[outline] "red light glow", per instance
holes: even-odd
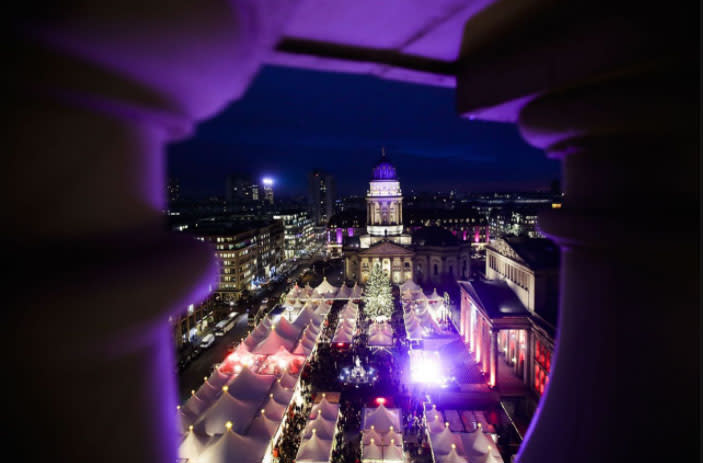
[[[375,399],[375,403],[378,405],[385,405],[387,401],[387,399],[383,397],[379,397]]]

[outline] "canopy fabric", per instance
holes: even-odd
[[[300,355],[308,356],[312,351],[312,347],[309,347],[301,342],[295,347],[295,348],[292,352],[293,354]]]
[[[287,408],[288,402],[282,403],[276,400],[276,398],[271,396],[274,394],[270,394],[263,408],[265,412],[268,417],[275,418],[281,420],[285,414]]]
[[[203,413],[208,407],[211,403],[207,403],[201,399],[200,399],[194,392],[188,400],[187,400],[182,408],[183,412],[193,417],[197,417]]]
[[[336,296],[337,299],[347,299],[350,297],[351,293],[351,288],[350,288],[344,284],[342,284],[337,293]]]
[[[351,291],[350,298],[351,299],[359,299],[362,297],[363,293],[363,289],[356,283],[355,284]]]
[[[293,396],[294,392],[293,388],[287,388],[283,386],[279,381],[275,381],[269,393],[279,404],[288,404]]]
[[[383,452],[380,446],[374,440],[370,440],[369,444],[363,446],[362,451],[362,461],[377,460],[383,460]]]
[[[414,291],[420,291],[423,289],[418,285],[411,279],[409,279],[404,282],[404,283],[400,285],[400,289],[401,293],[406,293]]]
[[[323,296],[330,296],[334,297],[337,293],[338,288],[330,284],[327,280],[326,275],[320,284],[314,289],[317,293]]]
[[[383,458],[384,462],[404,462],[404,453],[401,445],[398,445],[397,441],[392,445],[388,445],[383,447]]]
[[[268,444],[269,443],[244,436],[231,430],[225,432],[216,440],[203,451],[200,457],[197,461],[200,463],[259,463]]]
[[[441,411],[437,410],[435,405],[434,405],[429,409],[425,411],[425,415],[426,421],[433,421],[436,419],[440,419],[443,423],[444,419],[444,418]]]
[[[430,436],[432,448],[435,454],[444,455],[448,454],[452,449],[452,445],[458,446],[462,444],[460,439],[452,433],[448,426],[443,431],[436,433],[431,433]]]
[[[353,335],[346,331],[342,330],[340,330],[335,333],[332,339],[332,343],[338,343],[349,344],[353,342]]]
[[[369,428],[362,430],[362,442],[364,445],[368,445],[372,439],[377,443],[381,443],[383,438],[374,428],[369,427]]]
[[[433,303],[439,302],[443,300],[443,298],[442,297],[438,295],[437,290],[435,287],[434,290],[432,294],[428,297],[427,298],[428,302]]]
[[[427,419],[427,427],[431,434],[438,433],[442,432],[446,428],[445,423],[438,415],[437,418],[431,420]]]
[[[401,429],[399,409],[388,410],[383,404],[374,409],[365,408],[364,427],[367,428],[374,426],[376,431],[380,433],[385,433],[389,431],[392,425],[395,430]]]
[[[219,396],[222,391],[221,387],[217,388],[211,385],[208,381],[204,381],[197,391],[196,396],[201,399],[204,403],[209,404],[213,403]]]
[[[195,423],[194,427],[197,432],[204,433],[211,435],[220,434],[226,432],[226,423],[230,420],[233,424],[232,430],[241,433],[246,429],[257,411],[257,403],[247,402],[234,398],[228,393],[223,393],[220,397]]]
[[[369,337],[368,344],[370,346],[374,346],[379,347],[388,346],[392,345],[392,337],[388,335],[379,332]]]
[[[192,414],[179,406],[177,410],[177,417],[178,429],[181,434],[188,432],[189,427],[194,421],[196,417]]]
[[[231,375],[226,374],[222,372],[217,367],[208,378],[207,383],[220,390],[222,386],[223,386],[231,379]]]
[[[336,429],[336,418],[331,421],[325,419],[322,414],[318,414],[315,419],[308,420],[303,432],[303,438],[309,438],[313,434],[312,430],[315,430],[319,438],[328,440],[332,440],[334,437]]]
[[[461,438],[462,445],[464,450],[464,454],[471,460],[490,454],[497,457],[502,458],[494,442],[483,431],[479,426],[475,431],[468,433],[464,433],[458,434]]]
[[[252,401],[260,403],[268,392],[274,382],[274,377],[270,375],[260,375],[253,372],[250,368],[244,367],[240,373],[228,384],[228,393],[239,400],[248,401]]]
[[[402,444],[403,438],[401,434],[395,430],[389,430],[387,433],[383,434],[380,443],[385,446],[394,445],[398,446]]]
[[[297,383],[298,379],[298,377],[290,374],[291,373],[284,373],[278,380],[283,387],[288,388],[294,388]]]
[[[280,317],[274,329],[280,336],[286,339],[294,342],[300,335],[301,331],[303,327],[298,327],[293,325],[284,317]]]
[[[319,438],[314,432],[309,438],[302,441],[296,458],[296,462],[301,463],[329,463],[332,445],[332,441]]]
[[[279,334],[278,330],[275,329],[270,331],[266,337],[262,340],[252,349],[252,353],[263,355],[274,355],[279,349],[282,346],[291,351],[294,345],[294,341],[284,337]]]
[[[266,415],[265,409],[262,409],[255,417],[245,435],[258,440],[264,440],[268,442],[275,434],[280,424],[281,418],[272,419]]]
[[[339,414],[339,404],[333,404],[328,401],[324,396],[320,402],[314,405],[311,410],[309,418],[314,420],[319,412],[326,420],[332,421],[337,419]]]
[[[438,456],[436,459],[437,463],[469,463],[466,458],[458,454],[456,448],[452,448],[450,452],[445,456]]]
[[[211,438],[208,434],[199,434],[191,430],[189,430],[180,444],[178,450],[178,458],[196,461],[209,442]]]

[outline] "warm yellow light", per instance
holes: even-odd
[[[560,203],[552,203],[552,208],[554,209],[558,209],[562,207],[562,204]]]
[[[189,425],[188,429],[189,429],[190,432],[192,432],[194,427],[192,426],[194,425]]]
[[[195,395],[195,390],[191,390],[192,397],[193,396]]]
[[[271,392],[269,395],[270,398],[273,398],[273,394]]]
[[[448,428],[449,426],[449,422],[447,422],[449,421],[445,422],[445,427]]]
[[[456,449],[456,444],[451,444],[451,447],[452,449]]]
[[[181,406],[179,405],[177,405],[177,410],[180,410],[181,408]]]
[[[230,431],[232,427],[232,423],[231,421],[227,421],[225,425],[226,429],[229,431]]]

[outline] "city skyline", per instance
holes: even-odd
[[[372,77],[297,70],[267,66],[261,71],[244,97],[210,120],[200,124],[191,139],[168,146],[168,174],[181,182],[184,195],[200,197],[223,193],[226,175],[236,173],[250,174],[254,179],[274,177],[277,194],[292,196],[305,194],[308,172],[316,168],[327,171],[336,177],[339,196],[364,195],[358,186],[364,182],[383,147],[398,169],[399,175],[410,190],[419,191],[511,191],[548,189],[552,180],[561,178],[559,163],[524,142],[513,125],[462,119],[451,110],[455,90],[381,80]],[[273,114],[267,109],[273,106],[286,107],[285,114]],[[372,99],[359,97],[371,93]]]

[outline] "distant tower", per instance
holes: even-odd
[[[263,200],[270,204],[274,204],[274,195],[273,186],[274,182],[272,178],[266,177],[262,179],[263,195]]]
[[[334,213],[334,206],[336,195],[335,181],[333,176],[315,168],[308,176],[309,189],[308,194],[308,201],[311,219],[315,225],[326,224]]]
[[[167,193],[168,201],[171,202],[177,201],[180,197],[180,183],[178,179],[174,178],[169,178],[167,186]]]
[[[367,233],[372,236],[394,237],[401,235],[403,230],[402,207],[402,194],[395,167],[389,162],[385,155],[385,149],[382,149],[381,158],[372,171],[372,177],[366,199],[367,205]]]

